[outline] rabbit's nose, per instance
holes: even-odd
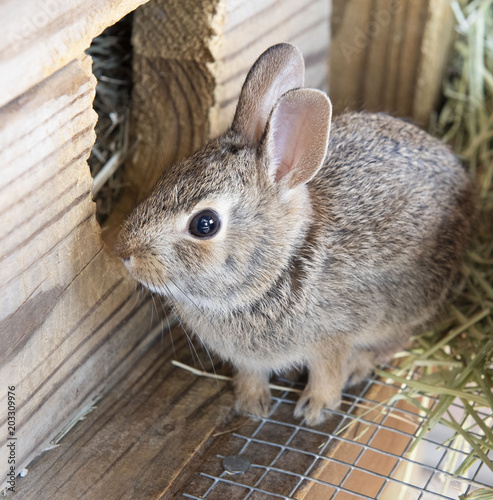
[[[123,262],[126,268],[129,270],[134,267],[135,262],[134,257],[130,255],[131,256],[125,257],[121,257],[121,259]]]

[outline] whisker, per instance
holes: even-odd
[[[197,331],[193,328],[193,333],[197,336],[207,355],[211,364],[211,367],[214,373],[216,373],[215,366],[212,357],[208,348]],[[212,326],[212,323],[203,310],[196,305],[190,298],[187,294],[185,294],[181,288],[177,286],[177,285],[174,281],[170,279],[170,282],[186,297],[209,322]],[[219,383],[218,388],[220,391]]]
[[[137,290],[137,288],[139,284],[136,280],[132,279],[133,282],[132,287],[133,289],[131,293],[131,299],[133,300],[133,304],[131,304],[131,307],[134,308],[138,308],[139,302],[139,296]]]
[[[178,302],[169,287],[161,276],[160,269],[155,261],[163,266],[165,264],[158,256],[154,256],[156,260],[149,262],[153,269],[149,274],[153,279],[149,279],[150,283],[154,282],[158,287],[167,292],[166,294],[170,296],[173,300],[169,304],[171,309],[187,339],[191,350],[192,358],[195,364],[195,355],[201,368],[205,371],[205,368],[193,342],[189,335],[180,318],[180,312],[183,313]],[[192,328],[192,333],[196,336],[206,353],[211,365],[213,372],[216,373],[215,365],[207,345],[203,341],[200,335],[195,328]],[[202,316],[212,325],[211,321],[200,307],[192,301],[188,295],[184,293],[182,289],[176,285],[175,281],[171,280],[170,281],[197,309]],[[169,329],[173,350],[176,358],[176,353],[173,342],[171,333],[171,329]],[[218,383],[218,389],[221,390],[221,389]]]
[[[136,307],[140,307],[142,303],[145,298],[147,290],[139,283],[137,281],[137,287],[138,292],[136,294],[138,298],[138,303],[137,301]]]
[[[208,319],[203,310],[191,299],[189,295],[184,292],[174,281],[170,279],[170,281],[190,302],[196,309]]]
[[[204,366],[192,341],[180,318],[179,314],[175,311],[175,307],[171,303],[170,306],[182,330],[186,336],[188,342],[191,349],[192,358],[195,365],[195,357],[196,357],[199,365],[204,369]],[[165,289],[170,296],[174,298],[174,297],[169,288],[159,276],[158,281],[159,286]],[[177,302],[175,302],[176,309],[179,307]]]
[[[153,295],[152,297],[152,292],[151,295],[152,300],[151,307],[151,318],[150,320],[151,328],[153,324],[154,310],[155,305]]]
[[[160,317],[159,310],[156,303],[155,298],[155,294],[151,293],[152,303],[152,311],[155,307],[157,317]],[[164,331],[163,323],[163,319],[162,316],[160,320],[161,326],[161,350],[163,350],[163,329]],[[152,322],[151,320],[151,324],[152,326]]]
[[[177,357],[171,328],[171,322],[168,318],[167,325],[171,345],[173,352],[175,358]],[[169,310],[167,311],[162,299],[162,297],[158,292],[152,295],[158,298],[164,316],[167,318],[169,317]],[[161,287],[165,286],[161,278],[159,278],[159,269],[155,263],[151,261],[151,264],[154,268],[158,277],[158,283]],[[168,304],[168,310],[171,306],[171,311],[176,320],[179,321],[178,315],[176,313],[173,309],[171,304]],[[164,325],[162,331],[162,336],[161,341],[163,344],[164,336]],[[158,262],[162,263],[159,258],[157,258]],[[169,288],[165,287],[168,291],[170,293]],[[184,331],[183,326],[180,323],[180,325]],[[163,324],[164,319],[162,319],[161,322]]]
[[[173,337],[171,329],[171,323],[168,319],[167,324],[170,341],[172,347],[173,353],[175,358],[177,358]],[[168,313],[166,313],[166,309],[164,304],[160,295],[157,295],[159,302],[161,305],[163,311],[168,317]],[[173,311],[173,314],[176,319],[176,315]],[[163,336],[164,334],[164,327],[163,329]]]

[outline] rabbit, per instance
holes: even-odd
[[[304,60],[298,48],[283,42],[266,50],[253,65],[244,82],[231,128],[189,157],[167,169],[147,196],[124,221],[114,249],[132,276],[153,292],[167,297],[184,323],[209,349],[234,366],[235,408],[240,413],[266,417],[270,408],[269,375],[303,367],[308,369],[308,380],[293,413],[311,426],[318,425],[340,405],[343,387],[355,384],[370,374],[376,364],[386,363],[438,314],[458,281],[474,213],[474,190],[459,160],[444,144],[410,123],[388,115],[359,112],[345,113],[332,120],[332,105],[325,92],[304,87]]]

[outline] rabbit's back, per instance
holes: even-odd
[[[393,316],[400,321],[414,320],[426,322],[436,312],[447,296],[457,277],[469,235],[474,203],[470,182],[459,161],[444,144],[407,122],[383,114],[349,113],[334,119],[327,157],[324,166],[308,185],[315,213],[316,239],[325,250],[323,254],[324,277],[320,283],[329,297],[335,295],[331,282],[345,283],[339,291],[356,302],[366,302],[364,296],[380,301],[380,313],[384,316]]]

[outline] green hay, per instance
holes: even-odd
[[[454,430],[454,446],[460,441],[470,451],[467,457],[450,472],[460,476],[479,459],[493,471],[493,464],[488,455],[493,449],[493,314],[493,104],[493,0],[451,1],[458,23],[458,34],[449,78],[445,85],[444,93],[446,100],[432,127],[432,132],[451,144],[455,151],[462,157],[477,185],[479,213],[477,230],[465,268],[466,284],[459,298],[448,308],[446,316],[440,325],[416,338],[411,349],[392,367],[379,372],[380,376],[401,385],[398,399],[404,398],[418,407],[426,419],[411,447],[411,452],[429,430],[439,423]],[[464,409],[464,420],[458,422],[452,411],[452,404],[460,402]],[[467,498],[493,498],[491,491],[479,491]]]

